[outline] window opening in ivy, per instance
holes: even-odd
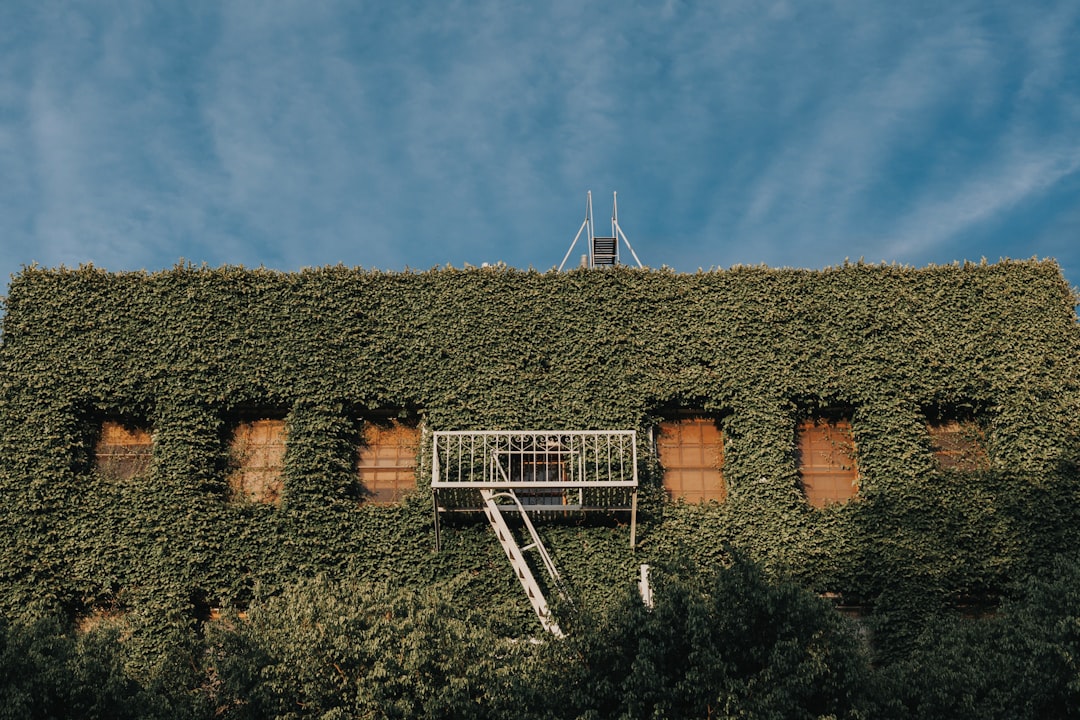
[[[854,457],[855,451],[850,421],[845,418],[816,417],[802,421],[798,428],[798,467],[804,492],[811,505],[818,507],[850,500],[858,491],[858,472]]]
[[[283,473],[286,444],[286,431],[284,419],[260,419],[238,423],[234,431],[230,447],[231,464],[233,468],[227,479],[233,500],[275,504],[280,502],[283,485]]]
[[[402,420],[394,418],[365,418],[358,460],[359,479],[367,502],[379,504],[391,504],[401,502],[405,496],[416,490],[416,471],[417,455],[420,442],[420,431],[418,422],[411,419]]]
[[[665,490],[671,499],[682,499],[687,502],[724,501],[727,493],[722,471],[723,463],[723,435],[714,418],[691,414],[660,423],[656,442],[659,460],[664,470],[663,482]]]
[[[147,428],[118,421],[109,420],[102,422],[94,453],[95,465],[99,472],[105,477],[112,480],[127,480],[146,473],[149,469],[152,457],[153,444],[151,432]]]
[[[78,614],[75,619],[75,629],[78,634],[86,634],[103,628],[120,626],[127,616],[127,611],[118,607],[96,606],[84,613]]]
[[[982,428],[975,420],[967,420],[931,420],[927,425],[932,451],[939,467],[944,470],[952,470],[969,472],[989,469],[989,459],[987,451],[985,434]]]

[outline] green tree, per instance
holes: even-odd
[[[737,555],[730,567],[705,572],[688,565],[653,569],[654,607],[648,608],[632,593],[597,619],[580,618],[565,648],[577,660],[572,684],[564,671],[545,677],[552,695],[562,686],[567,701],[563,715],[596,718],[711,718],[728,717],[783,718],[857,717],[866,701],[867,661],[855,628],[824,601],[790,582],[770,582],[757,566]]]
[[[177,689],[175,676],[168,681],[159,677],[146,687],[127,672],[118,628],[112,626],[77,633],[65,619],[51,614],[23,623],[11,623],[0,618],[0,720],[59,719],[67,718],[83,720],[102,719],[192,718],[209,717],[208,708],[189,686]],[[183,672],[182,679],[190,681],[197,676]]]
[[[503,662],[515,653],[511,643],[490,633],[481,614],[455,604],[451,592],[443,587],[420,592],[352,581],[334,582],[321,577],[299,585],[253,606],[247,619],[211,636],[216,672],[221,681],[220,705],[230,718],[470,718],[499,717],[496,690],[508,670]]]
[[[947,616],[925,631],[910,656],[881,669],[878,716],[912,718],[999,718],[1003,719],[1080,718],[1080,562],[1073,556],[1059,556],[1051,564],[1048,572],[1017,584],[996,615],[976,621]]]

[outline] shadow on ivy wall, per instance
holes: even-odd
[[[852,504],[852,545],[848,564],[840,570],[845,600],[864,606],[870,614],[868,621],[874,632],[876,650],[883,661],[902,658],[920,635],[943,616],[970,617],[995,613],[1002,594],[1022,577],[1046,575],[1057,556],[1080,542],[1080,458],[1074,447],[1054,470],[1034,476],[997,470],[976,472],[938,471],[917,479],[895,482],[888,492]]]

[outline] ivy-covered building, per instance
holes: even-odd
[[[511,624],[536,622],[486,523],[467,514],[445,524],[437,553],[430,483],[432,432],[456,430],[634,430],[640,481],[635,548],[627,542],[626,513],[547,512],[541,530],[554,558],[584,603],[631,585],[640,565],[686,556],[704,563],[721,562],[732,547],[817,591],[882,613],[896,603],[960,604],[992,598],[1009,580],[1039,568],[1059,549],[1080,540],[1080,343],[1074,294],[1052,261],[915,268],[853,264],[817,272],[747,267],[693,274],[622,268],[546,273],[499,268],[387,273],[332,267],[295,273],[182,266],[155,274],[27,268],[10,285],[0,349],[0,512],[2,604],[8,613],[45,600],[84,618],[112,612],[199,618],[317,574],[346,574],[416,586],[461,577],[463,600],[502,608]]]

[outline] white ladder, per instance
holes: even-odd
[[[542,626],[557,637],[563,637],[563,633],[550,614],[547,602],[524,556],[525,551],[535,549],[540,557],[544,567],[555,586],[559,586],[560,579],[557,569],[520,501],[512,490],[499,491],[489,488],[479,488],[485,505],[484,512],[496,535]],[[513,507],[519,512],[532,540],[531,544],[524,547],[519,546],[502,513],[502,507]],[[502,506],[496,501],[501,496],[512,500],[513,506],[506,505]]]

